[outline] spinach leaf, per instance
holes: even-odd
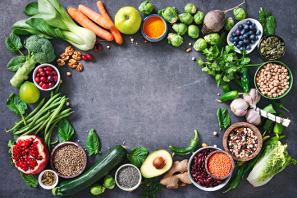
[[[6,47],[12,52],[16,53],[19,52],[23,55],[24,55],[20,50],[22,47],[23,49],[23,44],[21,43],[21,39],[16,35],[17,34],[11,33],[9,37],[5,40]]]
[[[57,135],[60,143],[64,142],[69,141],[73,134],[74,134],[74,130],[67,118],[66,117],[62,119],[57,123]]]
[[[219,123],[220,130],[222,130],[223,126],[225,128],[227,128],[230,123],[230,117],[227,109],[222,107],[217,110],[217,115]]]
[[[16,114],[21,116],[24,121],[24,123],[26,123],[24,118],[23,115],[24,114],[26,109],[28,108],[26,103],[23,102],[17,94],[13,93],[9,96],[9,97],[6,102],[7,107],[13,112]]]
[[[25,182],[27,185],[27,186],[31,187],[35,187],[36,188],[38,184],[38,180],[36,176],[37,175],[29,175],[22,172],[20,172],[20,174],[22,178]]]
[[[263,10],[261,6],[259,13],[259,21],[261,24],[263,28],[263,34],[264,36],[272,34],[276,33],[275,32],[275,26],[276,28],[275,20],[273,16],[271,16],[271,11],[265,12]]]
[[[36,2],[32,2],[28,4],[27,4],[24,11],[22,12],[30,16],[33,16],[39,14],[38,7],[38,3]]]
[[[100,143],[98,135],[96,133],[93,128],[89,131],[86,143],[87,150],[89,154],[90,157],[93,154],[99,154],[97,153],[101,154],[100,147]]]
[[[268,34],[272,35],[270,34],[275,34],[275,27],[276,29],[275,18],[272,16],[271,16],[267,18],[266,21],[266,26]]]
[[[27,56],[19,55],[21,56],[16,56],[11,59],[8,63],[7,65],[7,69],[10,71],[16,72],[19,68],[23,66],[23,65],[26,61]]]
[[[148,154],[148,152],[149,152],[147,148],[143,147],[134,147],[136,148],[132,148],[130,154],[127,154],[127,157],[132,164],[138,167],[140,167],[146,158]]]

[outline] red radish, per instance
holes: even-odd
[[[204,34],[208,33],[219,32],[223,27],[225,23],[225,19],[226,17],[225,15],[226,13],[239,7],[245,3],[245,0],[242,3],[237,6],[232,8],[225,11],[218,10],[214,10],[207,13],[204,19],[203,24],[202,33]]]

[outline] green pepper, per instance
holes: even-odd
[[[244,168],[243,165],[241,165],[238,170],[235,178],[230,182],[229,187],[230,185],[229,189],[228,189],[222,193],[225,193],[232,189],[235,189],[241,180],[242,176],[243,176],[243,172]]]
[[[285,108],[281,102],[279,100],[275,99],[269,99],[269,102],[275,106],[279,108],[283,108],[285,111],[290,112],[287,108]]]
[[[275,123],[273,130],[273,131],[277,136],[281,134],[283,130],[283,125],[279,123]],[[279,117],[283,118],[283,116],[284,115],[280,114]]]
[[[170,145],[169,148],[172,152],[178,155],[187,155],[192,153],[197,147],[199,142],[197,141],[200,140],[196,138],[198,138],[198,134],[197,130],[194,130],[195,134],[195,135],[194,139],[192,139],[188,147],[175,147]]]
[[[225,84],[224,86],[223,84],[223,89],[225,93],[229,92],[230,90],[229,84]]]
[[[243,89],[243,86],[240,79],[240,75],[239,77],[238,74],[234,74],[234,79],[232,81],[238,86]]]
[[[229,100],[235,99],[239,97],[239,95],[246,94],[244,93],[238,93],[238,91],[234,90],[235,91],[230,91],[221,96],[220,100],[221,102],[225,102]]]
[[[249,92],[250,88],[250,78],[249,71],[249,67],[243,67],[240,72],[241,73],[240,77],[243,90],[245,93]]]

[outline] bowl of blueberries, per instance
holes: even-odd
[[[261,39],[263,32],[263,28],[261,24],[256,20],[251,18],[247,18],[238,22],[230,31],[227,37],[227,41],[228,45],[230,45],[234,44],[236,53],[240,53],[244,50],[246,50],[246,54],[248,54],[252,52],[258,44]]]

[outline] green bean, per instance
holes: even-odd
[[[50,150],[50,141],[52,132],[55,126],[60,120],[56,120],[58,121],[53,122],[52,126],[49,128],[48,132],[45,136],[45,142]]]
[[[41,121],[40,123],[36,124],[33,128],[22,134],[23,135],[27,135],[31,134],[43,124]]]

